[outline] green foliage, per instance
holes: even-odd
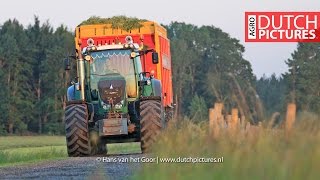
[[[256,85],[257,92],[259,95],[263,103],[264,107],[268,116],[272,115],[272,113],[277,112],[283,112],[285,111],[284,106],[286,103],[286,95],[287,91],[285,82],[283,78],[282,77],[278,77],[274,74],[269,77],[264,76],[257,80]]]
[[[32,112],[33,107],[32,100],[33,96],[30,90],[32,85],[29,78],[32,76],[32,61],[29,55],[28,38],[25,33],[23,27],[15,20],[9,20],[3,24],[0,30],[0,61],[1,69],[0,78],[2,82],[0,84],[2,91],[0,94],[2,100],[2,104],[0,107],[0,112],[4,115],[0,117],[0,121],[6,126],[9,133],[13,133],[15,130],[19,130],[24,131],[26,122],[28,119],[32,119],[32,114],[23,112]]]
[[[189,107],[188,108],[189,112],[189,116],[190,116],[192,121],[197,122],[206,121],[208,118],[208,109],[205,101],[201,96],[195,95],[192,99]]]
[[[93,16],[88,19],[82,22],[80,25],[84,25],[101,24],[111,24],[112,28],[117,29],[119,28],[128,31],[135,29],[141,28],[142,26],[142,24],[140,23],[147,21],[144,19],[140,19],[133,17],[120,16],[116,16],[109,18],[102,18],[97,16]]]
[[[6,131],[7,132],[5,127],[4,124],[1,124],[0,127],[0,136],[5,135],[6,135]]]
[[[46,134],[51,135],[60,135],[65,133],[65,128],[64,124],[63,124],[59,122],[47,122],[49,123],[45,123],[44,126],[44,132],[46,132]]]
[[[2,90],[0,93],[1,102],[0,109],[1,115],[0,122],[7,133],[24,133],[27,131],[46,133],[43,129],[43,124],[50,123],[61,123],[63,115],[62,107],[65,102],[65,89],[68,84],[68,79],[63,69],[63,65],[62,61],[64,57],[73,51],[73,35],[66,28],[62,26],[54,30],[48,22],[41,25],[37,17],[35,17],[35,22],[26,29],[15,20],[9,20],[2,25],[0,29],[0,87]]]
[[[249,108],[243,111],[247,115],[257,111],[255,107],[256,99],[251,97],[253,93],[252,90],[252,85],[255,81],[255,77],[252,72],[251,64],[243,58],[244,48],[237,39],[231,37],[220,29],[212,26],[203,26],[199,27],[194,25],[182,23],[174,22],[167,26],[168,36],[171,41],[171,49],[173,65],[173,80],[174,91],[178,101],[177,111],[181,115],[186,114],[190,115],[189,110],[191,99],[185,97],[193,97],[197,94],[204,98],[206,103],[206,107],[212,107],[214,102],[223,102],[228,110],[237,105],[241,107],[245,104]],[[240,99],[240,93],[244,94],[245,99]],[[238,83],[240,88],[236,88]]]
[[[290,96],[286,100],[296,102],[299,110],[304,111],[308,111],[320,113],[320,73],[319,69],[320,65],[320,43],[299,43],[296,51],[292,54],[292,58],[287,60],[287,64],[290,71],[284,75],[288,88]]]

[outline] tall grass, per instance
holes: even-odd
[[[281,129],[272,129],[269,127],[258,127],[247,129],[241,129],[231,132],[227,129],[221,129],[219,137],[214,138],[209,135],[207,124],[197,125],[185,120],[179,124],[168,128],[161,138],[158,144],[154,148],[155,152],[152,156],[165,157],[223,157],[223,163],[174,163],[144,164],[142,171],[136,174],[135,179],[317,179],[320,175],[320,118],[313,116],[302,116],[297,123],[292,131],[288,134]]]

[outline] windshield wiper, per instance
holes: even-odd
[[[97,74],[91,73],[91,75],[102,76],[111,75],[118,74],[120,73],[111,73],[101,74]]]

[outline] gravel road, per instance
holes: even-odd
[[[142,164],[134,161],[134,159],[138,159],[142,157],[142,154],[132,154],[128,155],[109,155],[102,157],[89,157],[69,158],[65,160],[57,160],[44,162],[31,165],[26,165],[11,167],[0,168],[0,179],[54,179],[52,180],[61,179],[117,179],[127,179],[133,175],[135,171],[139,170],[141,168]]]

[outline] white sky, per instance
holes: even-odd
[[[55,27],[64,24],[68,26],[70,30],[82,21],[93,15],[104,17],[108,17],[116,15],[124,15],[153,20],[164,24],[168,24],[172,21],[178,21],[200,25],[213,25],[220,28],[232,36],[240,40],[242,44],[246,47],[245,58],[251,62],[255,74],[259,77],[263,74],[270,75],[274,73],[279,75],[287,69],[286,65],[284,61],[289,58],[291,54],[296,47],[296,43],[244,43],[244,11],[319,11],[320,7],[320,0],[221,0],[186,0],[182,1],[166,0],[153,1],[143,0],[127,1],[129,0],[52,0],[48,1],[42,0],[29,0],[25,1],[17,0],[10,0],[1,2],[0,15],[0,24],[11,18],[16,18],[21,23],[25,25],[32,23],[34,15],[38,15],[42,22],[49,19],[49,22]]]

